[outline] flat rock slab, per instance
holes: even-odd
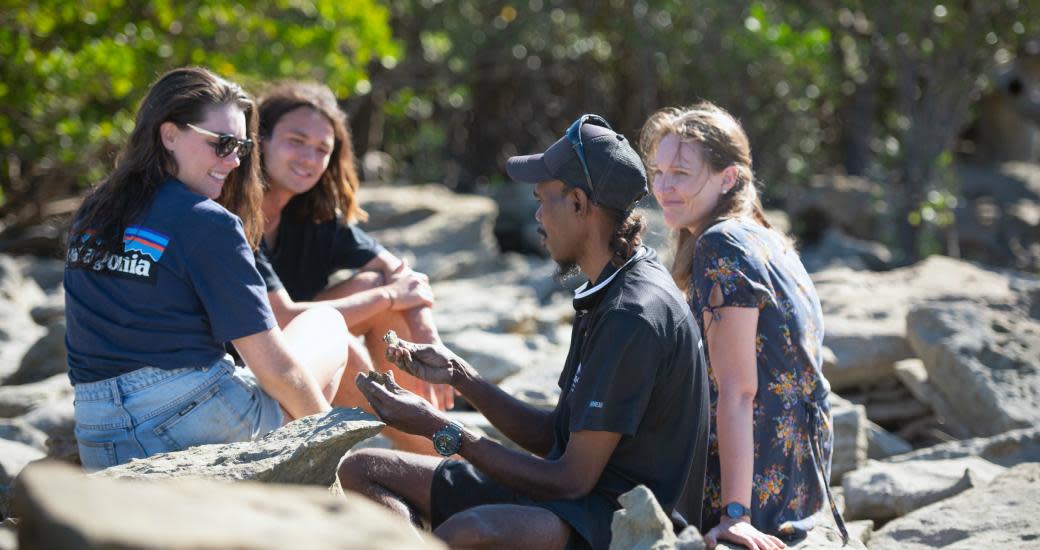
[[[1040,544],[1040,483],[1040,463],[1025,463],[1010,469],[988,485],[966,491],[958,495],[923,508],[890,522],[872,535],[869,546],[870,550],[921,550],[941,547],[956,550],[1037,548]]]
[[[1009,299],[1017,293],[1018,276],[985,269],[971,263],[940,256],[932,256],[921,262],[906,268],[879,273],[854,271],[847,269],[826,270],[813,276],[823,309],[826,329],[825,345],[833,350],[838,361],[824,373],[835,391],[876,382],[880,378],[894,376],[892,364],[915,355],[906,337],[906,316],[911,307],[933,298],[944,296],[968,297],[979,299]]]
[[[913,346],[928,372],[929,379],[957,409],[959,418],[974,436],[992,435],[1040,424],[1040,328],[1040,320],[1031,318],[1012,303],[995,302],[937,301],[913,308],[907,316],[908,335]]]
[[[974,456],[954,459],[920,460],[892,463],[871,461],[864,467],[845,474],[842,480],[846,509],[846,519],[869,519],[881,521],[905,515],[917,509],[960,493],[981,484],[988,484],[1006,468]]]
[[[377,434],[385,424],[360,409],[335,408],[327,414],[304,417],[266,435],[256,441],[196,446],[179,452],[159,454],[100,471],[92,475],[103,477],[145,479],[179,478],[187,476],[235,480],[249,480],[280,483],[309,484],[328,486],[333,482],[338,464],[343,455],[357,443]]]
[[[1034,427],[1011,431],[993,437],[982,437],[945,443],[889,458],[888,462],[897,462],[923,460],[948,459],[967,457],[978,457],[1003,466],[1008,467],[1025,462],[1040,462],[1040,428]]]
[[[21,548],[76,549],[110,548],[141,549],[253,548],[258,549],[304,548],[356,549],[378,547],[389,548],[446,548],[427,534],[419,536],[403,519],[354,493],[345,498],[331,496],[326,489],[254,483],[231,483],[191,478],[146,482],[92,477],[59,463],[41,463],[26,469],[16,492],[15,505],[19,516],[18,535]]]

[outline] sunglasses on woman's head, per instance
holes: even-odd
[[[217,142],[209,142],[214,148],[216,155],[222,159],[232,154],[237,150],[237,157],[242,158],[249,156],[253,147],[253,141],[249,139],[241,139],[229,134],[218,134],[201,128],[187,122],[186,126],[199,133],[211,137],[216,138]]]

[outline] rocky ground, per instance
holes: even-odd
[[[836,437],[832,484],[842,503],[857,548],[1040,548],[1040,281],[1034,276],[937,256],[911,266],[882,272],[866,271],[887,261],[884,251],[834,237],[841,262],[813,250],[814,276],[825,311],[827,356],[825,371],[832,385]],[[77,452],[72,432],[72,394],[65,371],[62,266],[58,261],[0,254],[0,520],[0,549],[23,547],[271,547],[441,547],[435,539],[410,537],[406,526],[358,498],[344,497],[331,484],[337,458],[356,444],[379,444],[379,421],[359,411],[338,410],[325,417],[305,418],[256,442],[198,448],[139,461],[89,477],[76,471]],[[552,263],[539,257],[499,252],[494,233],[500,207],[492,198],[456,195],[438,186],[366,188],[364,198],[374,236],[431,276],[437,297],[438,320],[445,342],[513,395],[541,407],[552,407],[558,392],[556,382],[566,351],[572,314],[568,290],[551,281]],[[648,495],[634,490],[614,521],[617,548],[699,548],[704,544],[695,532],[672,535]],[[841,547],[828,512],[800,549]],[[519,219],[530,202],[498,193],[504,218]],[[498,435],[479,414],[462,410],[452,413],[493,437]],[[662,248],[667,239],[655,211],[646,210],[654,231],[650,243]]]

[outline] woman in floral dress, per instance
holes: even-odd
[[[749,142],[741,126],[729,113],[708,102],[685,108],[666,109],[653,114],[642,129],[641,143],[653,189],[668,225],[676,231],[677,249],[672,271],[676,283],[686,292],[706,342],[711,384],[711,422],[704,511],[701,521],[710,547],[722,538],[755,549],[784,548],[781,538],[794,539],[813,527],[813,516],[829,497],[828,484],[833,437],[827,396],[830,388],[821,371],[822,313],[815,289],[791,243],[766,221],[754,182]],[[840,529],[845,532],[839,514],[831,506]]]

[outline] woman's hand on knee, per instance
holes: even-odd
[[[386,288],[391,300],[391,309],[397,311],[409,310],[417,307],[432,306],[434,302],[434,296],[427,277],[421,273],[411,272],[411,273],[394,279]]]

